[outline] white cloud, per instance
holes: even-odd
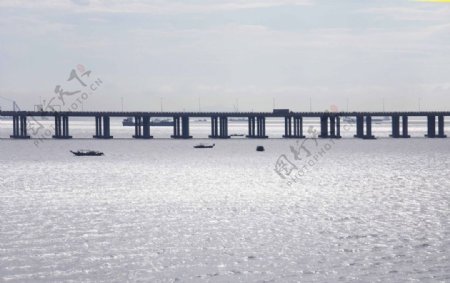
[[[229,1],[221,0],[212,1],[208,0],[191,3],[184,1],[137,0],[131,1],[111,0],[107,1],[97,0],[76,0],[68,1],[42,0],[38,2],[23,0],[4,0],[0,2],[0,7],[42,9],[57,9],[68,10],[78,12],[126,13],[164,14],[172,15],[177,14],[202,13],[220,12],[246,9],[265,8],[290,5],[291,6],[306,5],[310,5],[314,2],[311,0],[233,0]]]

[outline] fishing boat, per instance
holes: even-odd
[[[173,126],[174,124],[174,122],[172,120],[168,119],[154,119],[150,120],[150,126]],[[123,119],[122,123],[124,127],[125,126],[135,126],[135,122],[132,116],[127,118]]]
[[[265,151],[265,150],[263,146],[257,146],[256,149],[256,151],[263,152],[261,151]]]
[[[209,145],[201,144],[197,144],[199,145],[195,145],[194,148],[212,148],[216,145],[215,144]]]
[[[245,135],[243,134],[232,134],[229,136],[234,137],[241,137]]]
[[[246,122],[249,120],[246,118],[229,118],[229,121],[238,122]]]
[[[76,151],[69,151],[72,153],[76,156],[103,156],[104,154],[103,152],[91,150],[80,150]]]
[[[382,117],[374,116],[376,117],[372,117],[372,122],[377,124],[379,123],[388,122],[390,121],[390,117],[388,116],[380,116]],[[343,121],[350,124],[356,123],[356,119],[357,118],[348,116],[343,118]]]
[[[372,122],[375,123],[381,123],[390,121],[390,117],[388,116],[384,116],[380,117],[372,117]]]

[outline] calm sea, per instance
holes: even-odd
[[[450,281],[450,139],[424,139],[426,138],[362,140],[347,138],[334,141],[310,139],[304,144],[311,154],[295,160],[294,151],[299,149],[302,141],[277,139],[263,140],[232,139],[228,140],[132,140],[133,128],[122,127],[119,120],[113,120],[112,135],[120,139],[108,140],[87,139],[28,141],[6,139],[11,132],[10,122],[2,121],[0,125],[0,167],[0,281],[7,282],[146,282],[203,281],[226,282],[350,282]],[[85,139],[94,133],[94,122],[89,120],[71,121],[71,135]],[[298,169],[305,168],[292,182],[286,174],[278,174],[275,169],[280,156]],[[105,151],[104,157],[74,157],[69,151],[84,148]],[[209,133],[210,123],[192,121],[192,135],[205,138]],[[281,123],[268,123],[268,134],[279,137],[284,132]],[[424,124],[419,121],[411,126],[411,135],[419,137],[425,133]],[[246,122],[230,123],[230,133],[246,133]],[[153,136],[161,138],[170,136],[171,128],[152,128]],[[388,124],[374,126],[375,135],[387,137],[390,130]],[[192,147],[199,142],[216,143],[215,149],[198,150]],[[355,133],[352,127],[342,133],[348,138]],[[264,145],[266,152],[255,152],[256,145]]]

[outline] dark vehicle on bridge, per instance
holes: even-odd
[[[289,109],[273,109],[273,114],[288,114],[290,113]]]

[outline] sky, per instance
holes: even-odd
[[[86,92],[83,102],[83,110],[106,110],[165,111],[269,111],[273,108],[288,108],[294,111],[322,111],[327,109],[376,111],[381,110],[450,110],[450,3],[397,0],[179,0],[35,0],[0,0],[0,105],[3,110],[11,109],[11,100],[15,100],[22,109],[34,109],[35,105],[52,101],[61,105],[61,110],[66,110],[80,93]],[[87,88],[75,79],[68,80],[73,69]],[[89,85],[99,79],[102,83],[93,90]],[[67,91],[75,94],[62,95],[56,89]]]

